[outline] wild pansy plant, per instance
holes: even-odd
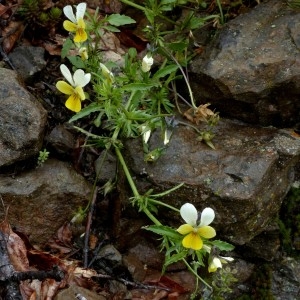
[[[178,123],[175,119],[173,110],[174,106],[169,97],[169,88],[176,78],[177,69],[183,70],[179,62],[169,53],[161,65],[154,69],[154,55],[158,53],[157,42],[153,47],[149,46],[147,54],[140,58],[135,48],[130,48],[124,56],[124,66],[117,66],[112,62],[103,62],[98,47],[100,41],[106,31],[118,31],[117,26],[133,23],[133,19],[123,15],[115,14],[101,17],[97,9],[93,15],[85,13],[86,3],[81,3],[74,7],[75,15],[71,6],[65,7],[64,12],[69,21],[65,21],[64,28],[71,33],[64,45],[62,51],[62,58],[67,57],[73,66],[72,71],[73,75],[66,65],[62,64],[60,70],[67,81],[58,81],[56,85],[57,90],[69,96],[65,104],[67,108],[76,113],[69,122],[82,124],[85,120],[90,127],[88,131],[78,126],[73,126],[89,137],[90,144],[104,149],[104,158],[109,150],[114,152],[126,177],[132,192],[131,203],[147,215],[154,225],[145,228],[162,236],[162,246],[166,251],[166,257],[163,271],[172,263],[182,260],[190,271],[201,281],[210,287],[198,274],[198,267],[205,267],[206,256],[212,257],[210,249],[215,246],[221,251],[227,251],[233,248],[230,244],[211,240],[216,234],[214,228],[208,225],[213,221],[215,215],[213,209],[205,208],[198,219],[198,211],[193,205],[188,203],[183,205],[180,210],[160,200],[160,199],[182,186],[181,184],[161,193],[155,194],[150,190],[143,194],[139,192],[122,153],[124,141],[130,138],[142,138],[145,162],[153,162],[163,155],[164,150],[168,147],[174,128]],[[156,215],[160,206],[171,210],[176,214],[180,213],[185,223],[176,229],[163,225],[158,219]],[[163,139],[161,147],[150,149],[149,141],[154,130],[161,130]],[[211,270],[220,267],[219,261],[214,259],[208,261]],[[84,209],[80,209],[75,218],[81,220],[88,210],[89,205]],[[196,110],[207,116],[212,114],[205,108]],[[105,186],[105,190],[110,189],[112,185],[108,182]],[[85,86],[88,90],[89,98],[84,91]],[[94,189],[99,175],[96,174]],[[83,106],[81,102],[87,98]]]
[[[214,228],[208,225],[214,221],[215,213],[213,209],[209,207],[205,208],[200,215],[194,205],[190,203],[184,203],[178,212],[186,223],[180,226],[177,230],[173,228],[156,223],[156,225],[147,226],[146,229],[162,236],[162,249],[166,250],[165,261],[163,271],[171,264],[179,261],[183,261],[189,270],[195,275],[197,284],[194,294],[195,296],[198,292],[198,285],[200,281],[213,292],[213,289],[208,282],[201,278],[198,272],[199,268],[205,267],[205,260],[208,262],[208,273],[216,272],[218,268],[222,268],[222,264],[233,261],[233,258],[229,257],[223,257],[216,254],[222,251],[231,251],[234,247],[229,243],[218,240],[210,240],[217,235]],[[176,211],[176,209],[170,206],[168,207]],[[159,203],[161,205],[167,205]],[[212,249],[217,249],[213,251]]]

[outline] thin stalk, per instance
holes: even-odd
[[[146,8],[131,1],[127,0],[119,0],[122,2],[126,4],[136,8],[140,10],[145,11],[146,9]]]
[[[212,287],[203,279],[197,274],[187,261],[184,258],[182,259],[185,264],[191,273],[204,284],[211,290],[212,290]]]
[[[148,202],[162,206],[166,207],[174,211],[179,212],[180,212],[180,210],[175,208],[175,207],[172,206],[157,200],[151,199],[149,199]]]
[[[172,58],[172,59],[177,65],[181,72],[183,76],[187,86],[189,93],[192,106],[195,109],[197,109],[197,106],[195,105],[195,101],[194,99],[192,90],[187,77],[182,67],[176,58],[165,48],[162,49]]]
[[[221,24],[224,24],[224,16],[222,8],[221,1],[220,0],[216,0],[220,13],[220,16]]]
[[[134,197],[140,199],[141,197],[141,196],[138,191],[130,173],[128,169],[125,161],[121,152],[119,148],[115,147],[115,150],[120,163],[121,163],[123,169],[128,182],[130,186],[133,193]],[[146,207],[143,207],[142,209],[143,211],[155,225],[162,225]]]

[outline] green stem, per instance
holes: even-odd
[[[138,197],[137,198],[141,197],[132,178],[128,169],[125,161],[121,152],[119,148],[115,147],[115,151],[120,162],[124,171],[125,175],[133,193],[134,197]]]
[[[122,2],[126,4],[136,8],[140,10],[145,11],[146,9],[146,8],[131,1],[127,0],[119,0]]]
[[[216,0],[220,13],[220,16],[221,24],[224,24],[224,17],[222,8],[221,1],[220,0]]]
[[[121,164],[128,182],[130,186],[133,193],[134,197],[140,199],[141,197],[141,196],[138,191],[130,173],[128,169],[125,161],[121,152],[119,148],[115,147],[115,150],[118,158]],[[162,225],[148,209],[147,207],[142,207],[143,212],[144,212],[155,225]]]
[[[157,200],[151,199],[147,200],[151,203],[162,206],[166,207],[174,211],[179,212],[181,211],[172,206]]]
[[[193,93],[191,87],[189,83],[189,81],[182,67],[176,58],[165,48],[162,49],[172,58],[172,59],[177,65],[181,72],[183,76],[187,86],[190,97],[191,103],[193,108],[196,109],[197,109],[197,105],[196,107],[195,102],[193,95]]]
[[[152,220],[152,221],[155,225],[160,226],[162,225],[162,223],[158,221],[156,217],[147,209],[149,208],[143,208],[144,213],[147,215],[150,220]]]
[[[185,264],[191,273],[204,284],[211,290],[213,290],[211,286],[203,279],[199,276],[186,260],[184,258],[182,259]]]
[[[193,128],[196,132],[200,134],[201,133],[199,129],[197,127],[190,124],[182,121],[178,121],[178,124],[180,124]]]

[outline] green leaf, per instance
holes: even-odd
[[[153,24],[154,22],[154,12],[150,9],[146,7],[144,12],[150,24]]]
[[[188,44],[189,43],[183,42],[175,42],[171,43],[168,43],[168,47],[170,50],[182,52],[183,51],[187,48]]]
[[[120,31],[117,27],[109,25],[105,25],[104,27],[103,25],[103,29],[105,29],[112,32],[120,32]]]
[[[68,55],[69,51],[72,47],[74,45],[72,40],[69,38],[67,38],[63,45],[61,52],[61,57],[64,58]]]
[[[179,261],[183,259],[187,256],[188,252],[187,250],[184,250],[178,253],[174,254],[168,258],[167,257],[164,264],[164,268],[165,268],[169,265]]]
[[[137,50],[134,48],[129,48],[128,51],[128,53],[131,58],[135,58],[137,55]]]
[[[210,242],[215,246],[221,251],[230,251],[234,249],[234,246],[229,243],[219,240],[215,240],[215,241]]]
[[[177,231],[170,227],[161,225],[162,226],[156,225],[152,225],[148,226],[142,227],[147,230],[163,236],[171,238],[173,240],[178,240],[182,238],[182,235],[177,232]]]
[[[125,15],[116,14],[112,14],[106,19],[108,23],[114,26],[120,26],[128,24],[136,23],[137,22],[133,19]]]
[[[128,91],[137,91],[151,89],[153,87],[158,85],[159,84],[145,83],[130,83],[132,84],[124,85],[122,89]]]
[[[78,56],[69,56],[67,57],[72,64],[74,66],[78,69],[86,68],[85,67],[85,65],[81,58]]]
[[[94,112],[100,111],[103,109],[96,103],[92,103],[84,108],[79,112],[72,117],[69,121],[69,122],[73,122],[79,119],[87,116]]]
[[[205,22],[206,21],[202,18],[195,17],[193,16],[190,21],[189,28],[191,29],[195,29],[199,28],[203,26]]]
[[[174,72],[178,69],[178,66],[175,64],[171,64],[173,65],[169,65],[160,69],[153,75],[153,79],[159,79]]]

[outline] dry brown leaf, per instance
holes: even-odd
[[[0,230],[7,235],[7,249],[9,256],[10,262],[13,266],[16,271],[20,271],[24,272],[29,270],[29,262],[27,258],[27,250],[25,244],[21,238],[15,233],[12,230],[10,225],[5,221],[3,221],[0,226]]]
[[[22,22],[18,21],[11,21],[7,27],[2,31],[3,40],[2,45],[3,50],[5,53],[9,53],[12,49],[16,43],[20,38],[23,33],[25,27],[24,26]]]
[[[191,108],[187,110],[184,114],[185,117],[190,121],[197,124],[197,125],[201,122],[207,122],[210,117],[215,115],[215,113],[207,107],[211,104],[209,103],[206,104],[198,106],[200,107],[195,108]]]

